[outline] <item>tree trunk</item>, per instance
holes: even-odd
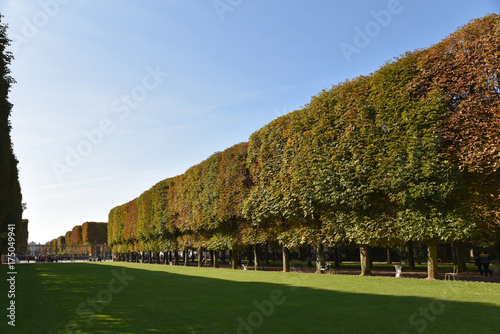
[[[201,247],[199,248],[198,249],[198,267],[202,267],[202,253],[203,251]]]
[[[283,272],[290,272],[290,250],[284,246],[283,247]]]
[[[257,244],[256,243],[253,247],[254,255],[254,269],[255,271],[259,270],[260,264],[261,266],[260,255],[260,246]]]
[[[416,256],[417,264],[420,265],[422,265],[422,259],[421,255],[422,251],[422,245],[419,243],[417,243],[416,251],[417,249]]]
[[[497,241],[495,244],[494,248],[496,253],[496,258],[499,259],[500,259],[500,241]],[[498,174],[498,171],[497,172]]]
[[[219,253],[218,251],[214,251],[213,254],[213,267],[215,268],[219,268]]]
[[[155,253],[156,259],[156,264],[160,264],[160,253],[158,252]]]
[[[189,264],[189,260],[188,247],[185,247],[184,250],[184,258],[183,256],[184,262],[184,266],[188,266]]]
[[[451,251],[452,261],[453,265],[458,265],[458,254],[457,250],[456,243],[452,243],[451,246]]]
[[[238,268],[238,252],[233,246],[231,254],[231,267],[234,271],[235,270]]]
[[[412,241],[408,241],[407,244],[408,251],[409,267],[411,269],[415,269],[415,261],[414,256],[413,243]]]
[[[391,255],[390,248],[388,245],[386,248],[386,260],[387,264],[392,264]]]
[[[322,244],[321,244],[317,247],[316,254],[316,273],[321,273],[321,271],[320,269],[325,267],[324,245]]]
[[[369,276],[373,273],[371,273],[370,254],[370,246],[366,245],[360,245],[360,256],[361,268],[361,272],[360,276]]]
[[[174,260],[173,259],[174,265],[178,265],[179,263],[179,255],[177,250],[174,250],[173,254]]]
[[[458,269],[459,272],[463,272],[467,271],[466,264],[466,260],[464,252],[463,243],[459,241],[455,243],[455,250],[457,263]]]
[[[249,267],[254,264],[253,253],[253,246],[252,248],[251,246],[247,248],[245,252],[246,252],[246,256],[248,260],[248,265]]]
[[[340,246],[338,245],[336,245],[334,249],[334,254],[335,268],[340,268],[341,261],[340,250]]]
[[[269,245],[270,244],[266,243],[265,248],[265,261],[267,266],[269,266],[270,263],[268,262],[270,261],[269,256]]]
[[[312,267],[312,247],[311,245],[307,245],[307,257],[308,257],[307,261],[307,265],[308,267]]]
[[[434,241],[429,241],[428,245],[427,266],[428,277],[426,278],[429,280],[439,279],[438,264],[438,251],[437,242],[433,240]]]

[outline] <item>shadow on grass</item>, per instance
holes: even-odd
[[[489,304],[476,303],[448,302],[430,298],[389,296],[361,293],[351,293],[295,286],[286,282],[287,278],[293,279],[298,274],[283,274],[285,284],[257,282],[230,281],[231,271],[222,279],[186,275],[164,271],[137,269],[128,267],[88,264],[77,264],[47,264],[18,266],[17,320],[16,331],[2,331],[2,333],[220,333],[446,333],[498,332],[500,307]],[[6,292],[6,284],[2,281],[0,288]],[[239,271],[240,278],[248,272]]]

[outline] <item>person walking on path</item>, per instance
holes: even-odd
[[[486,278],[489,272],[491,278],[492,275],[492,273],[489,269],[490,259],[490,257],[487,251],[486,250],[482,250],[484,251],[480,254],[480,261],[484,269],[484,273]]]

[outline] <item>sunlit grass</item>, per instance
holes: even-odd
[[[126,263],[53,263],[55,264],[17,265],[16,331],[6,331],[6,322],[2,323],[0,333],[7,333],[83,333],[390,333],[447,332],[466,333],[478,331],[496,333],[500,327],[500,285],[489,283],[453,282],[338,275],[323,275],[218,269]],[[7,290],[6,282],[0,281],[2,292]],[[7,268],[1,267],[0,272],[5,273]]]

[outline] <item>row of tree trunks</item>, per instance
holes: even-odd
[[[431,280],[439,278],[438,265],[438,256],[437,241],[429,241],[427,245],[427,279]],[[368,276],[372,275],[371,267],[370,245],[359,245],[360,252],[361,276]],[[464,252],[462,243],[454,243],[455,259],[460,270],[465,272],[466,268],[465,257],[461,255]],[[319,245],[316,250],[316,271],[318,274],[325,265],[325,258],[324,245]],[[120,254],[117,261],[128,262],[140,262],[140,253],[132,253]],[[253,246],[254,270],[259,270],[262,264],[260,257],[261,251],[260,245]],[[290,250],[284,246],[282,247],[283,255],[283,272],[290,272]],[[407,244],[410,270],[415,268],[415,263],[413,253],[413,244],[410,240]],[[231,265],[232,269],[238,269],[238,250],[233,248],[231,252]],[[214,268],[219,268],[219,252],[210,251],[210,255]],[[340,255],[339,248],[335,246],[334,251],[335,268],[340,268]],[[179,255],[176,250],[173,254],[173,265],[179,265]],[[184,250],[184,266],[188,265],[189,261],[187,247]],[[202,267],[202,249],[198,249],[198,266]],[[160,252],[154,253],[156,258],[155,263],[160,265]],[[387,263],[390,263],[390,248],[387,246]],[[164,254],[164,263],[167,264],[171,254],[170,252],[168,259],[166,254]],[[150,252],[150,261],[152,264],[153,252]]]
[[[432,240],[427,243],[427,279],[432,280],[439,279],[438,262],[437,241]],[[370,254],[370,245],[359,245],[360,251],[361,276],[368,276],[372,275],[371,267]],[[409,262],[410,268],[415,268],[413,257],[413,248],[411,242],[408,244],[409,252]]]

